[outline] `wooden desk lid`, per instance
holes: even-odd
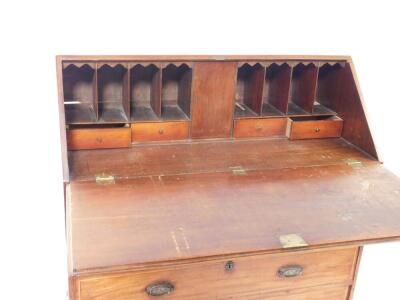
[[[213,142],[194,144],[147,146],[116,150],[118,155],[112,156],[109,151],[107,164],[120,172],[115,182],[106,185],[84,180],[90,173],[100,171],[106,165],[101,158],[105,150],[80,152],[72,157],[75,171],[79,169],[81,181],[74,181],[67,187],[67,208],[71,265],[74,274],[87,271],[124,269],[150,263],[254,252],[284,251],[279,239],[282,235],[298,234],[308,243],[310,248],[329,245],[360,244],[400,238],[400,181],[377,162],[364,155],[341,139],[307,141],[267,140],[246,141],[217,144]],[[159,152],[165,153],[155,163],[150,158]],[[181,165],[175,165],[175,156],[180,156]]]

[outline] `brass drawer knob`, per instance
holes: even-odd
[[[161,296],[171,294],[174,290],[174,285],[168,282],[162,281],[164,282],[159,282],[151,284],[150,285],[146,287],[146,293],[150,296]]]
[[[316,133],[319,133],[320,132],[320,128],[316,127],[315,130]]]
[[[161,135],[164,133],[164,129],[162,128],[160,128],[158,132],[159,132],[160,136]]]
[[[285,266],[281,267],[278,271],[278,275],[281,277],[286,278],[290,278],[300,276],[303,274],[303,267],[299,265],[288,265],[290,266]]]
[[[228,261],[225,265],[225,271],[229,272],[234,270],[235,266],[234,262],[232,261]]]

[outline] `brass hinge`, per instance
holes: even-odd
[[[214,60],[219,61],[225,61],[226,59],[226,57],[224,56],[216,56],[215,55]]]
[[[235,175],[247,175],[247,174],[246,170],[242,167],[241,166],[237,166],[235,167],[231,167],[232,173]]]
[[[304,247],[308,246],[308,244],[300,235],[296,234],[289,234],[287,235],[281,235],[279,238],[281,244],[283,248],[293,248]]]
[[[113,175],[109,174],[102,173],[102,174],[95,175],[95,177],[96,183],[101,184],[111,184],[115,183],[115,177]]]
[[[361,161],[352,159],[348,159],[347,161],[346,159],[346,164],[355,169],[359,169],[364,167],[363,163]]]

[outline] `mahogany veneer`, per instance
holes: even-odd
[[[351,58],[333,56],[57,56],[57,67],[64,174],[70,293],[70,300],[199,299],[348,300],[352,298],[363,245],[400,239],[400,180],[384,168],[380,162],[369,128]]]

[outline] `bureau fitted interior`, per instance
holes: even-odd
[[[226,71],[215,69],[206,70],[201,76],[195,76],[197,69],[206,68],[209,62],[185,60],[176,62],[170,61],[132,61],[128,60],[95,62],[89,61],[71,61],[62,63],[63,107],[66,122],[68,146],[69,150],[114,148],[125,147],[130,144],[128,140],[120,143],[109,142],[110,137],[102,137],[104,131],[99,130],[103,124],[118,127],[130,126],[132,132],[130,142],[169,141],[214,138],[267,138],[286,137],[292,139],[342,137],[376,158],[376,152],[361,105],[359,97],[355,92],[356,86],[349,63],[344,60],[282,60],[237,61],[217,62],[222,66],[228,67]],[[315,130],[315,134],[309,133],[292,135],[291,130],[302,126],[292,124],[309,121],[309,128],[304,127],[305,131]],[[322,122],[322,128],[318,123],[323,120],[334,120],[342,125],[332,127]],[[221,96],[216,92],[210,92],[211,98],[207,97],[207,89],[221,90]],[[354,126],[364,131],[362,137],[353,131]],[[81,143],[80,134],[94,141]],[[151,131],[147,138],[135,139],[142,136]],[[191,104],[199,97],[198,106]],[[209,82],[201,83],[208,78],[215,78]],[[196,132],[207,130],[198,137]],[[113,134],[120,135],[116,129]],[[203,87],[206,92],[202,94]]]
[[[321,299],[350,300],[362,248],[366,244],[400,239],[400,180],[381,165],[370,131],[351,58],[344,57],[234,56],[230,57],[198,56],[187,57],[143,56],[61,56],[57,59],[64,175],[71,300],[122,300],[151,299],[156,296],[162,299]],[[300,242],[287,246],[287,236],[300,238]]]
[[[192,66],[194,62],[178,63],[161,62],[143,63],[136,62],[106,63],[99,63],[72,62],[64,64],[63,72],[64,100],[67,124],[127,123],[132,122],[161,120],[190,120],[191,106]],[[335,100],[330,93],[337,83],[337,78],[333,75],[343,69],[345,62],[309,62],[305,61],[297,62],[272,61],[266,62],[242,62],[238,61],[235,100],[235,118],[263,117],[263,118],[289,116],[334,115],[334,111],[329,109]]]

